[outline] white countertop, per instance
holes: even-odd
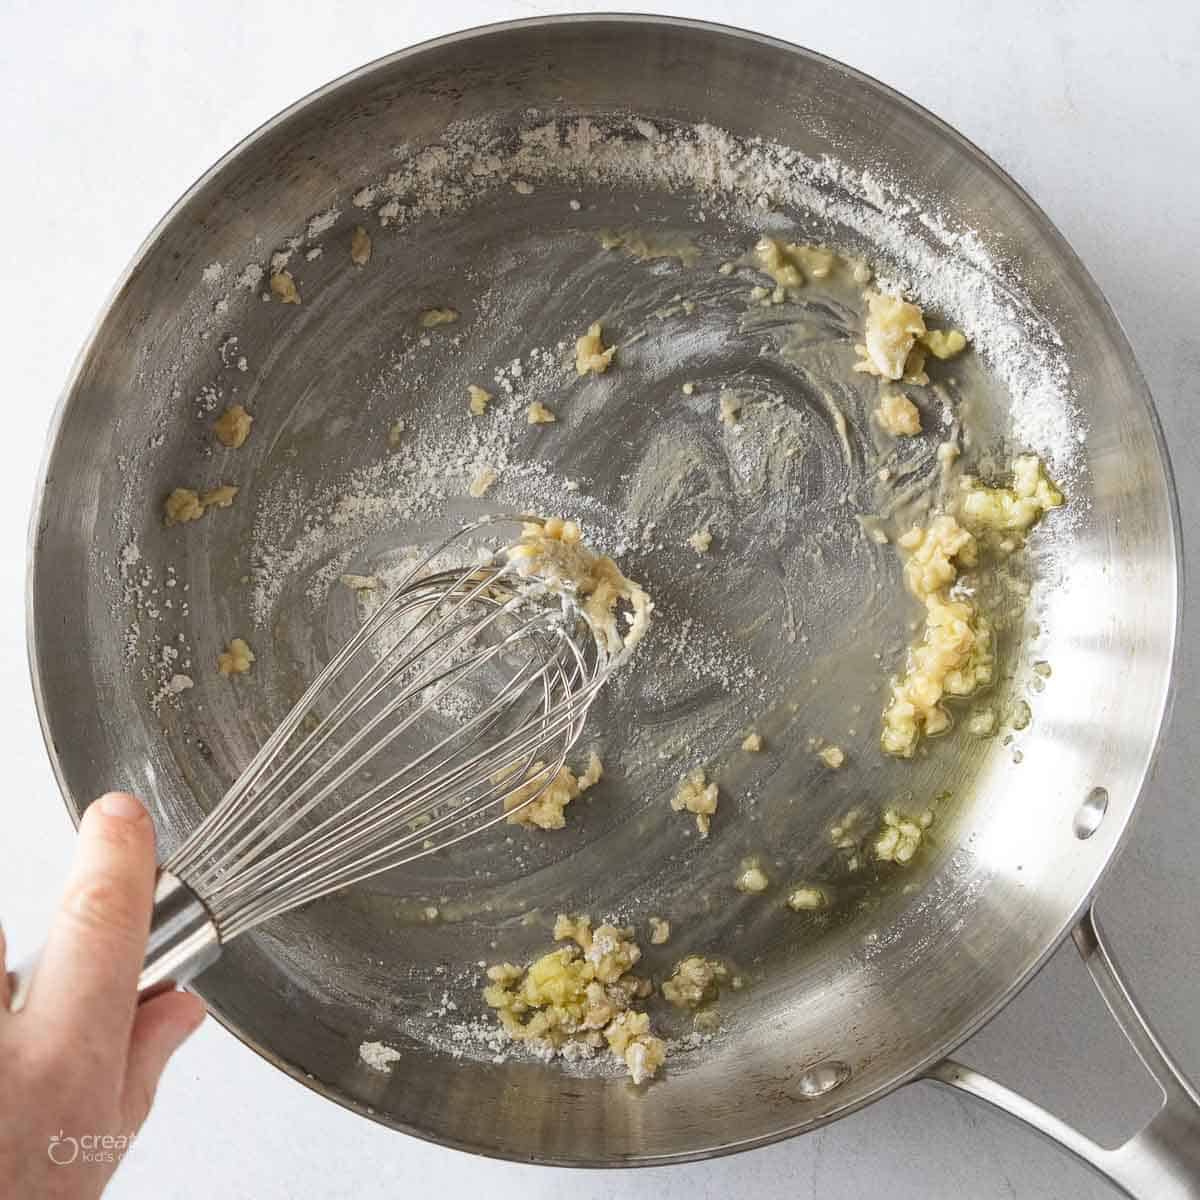
[[[0,915],[17,954],[38,943],[71,854],[73,835],[42,750],[25,663],[23,597],[26,523],[45,427],[70,364],[116,277],[148,230],[191,181],[245,133],[305,92],[386,51],[473,24],[556,11],[550,3],[341,3],[10,0],[0,8],[4,186],[0,191],[0,327],[3,331],[3,506],[0,510],[0,688],[8,701],[0,742],[8,772],[6,836],[0,839]],[[901,6],[881,0],[673,4],[646,9],[737,23],[809,46],[864,70],[928,106],[981,146],[1033,194],[1083,257],[1124,323],[1158,403],[1173,451],[1186,529],[1200,520],[1200,22],[1193,0],[1159,1],[1150,17],[1126,2],[1014,0],[1000,6],[959,0]],[[401,1194],[535,1199],[569,1187],[577,1200],[755,1196],[757,1200],[970,1198],[1109,1197],[1117,1194],[1057,1149],[966,1098],[920,1083],[832,1127],[779,1146],[707,1164],[636,1172],[572,1173],[488,1162],[405,1138],[333,1106],[284,1077],[210,1021],[170,1066],[142,1140],[115,1178],[111,1197],[389,1197]],[[1129,846],[1101,889],[1102,914],[1145,1007],[1185,1070],[1200,1077],[1200,922],[1195,921],[1200,810],[1196,754],[1177,736],[1168,743]],[[1113,1143],[1132,1131],[1152,1096],[1068,946],[1010,1007],[960,1053]],[[1186,644],[1174,728],[1193,737],[1200,687],[1195,639]]]

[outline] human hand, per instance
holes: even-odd
[[[99,1196],[149,1111],[158,1081],[169,1057],[202,1021],[205,1009],[198,996],[171,990],[137,1005],[137,983],[148,935],[156,870],[153,825],[139,801],[124,793],[110,793],[88,807],[81,822],[79,842],[67,889],[38,963],[25,1006],[17,1014],[10,1011],[4,940],[0,931],[0,1192],[6,1195],[54,1200],[92,1200]]]

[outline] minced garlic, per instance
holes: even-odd
[[[914,528],[899,539],[899,545],[909,553],[903,572],[909,591],[925,605],[925,630],[922,642],[910,650],[906,672],[894,682],[883,720],[882,745],[885,752],[911,758],[921,734],[939,734],[950,726],[950,716],[941,704],[944,695],[965,696],[992,680],[994,660],[991,625],[969,598],[950,599],[949,588],[956,580],[959,566],[973,566],[978,559],[975,538],[948,514],[938,514],[926,529]]]
[[[169,526],[199,519],[204,513],[204,507],[201,503],[197,491],[185,488],[176,488],[166,498],[164,502],[165,523]]]
[[[854,346],[862,361],[855,364],[855,370],[864,372],[892,380],[899,380],[911,372],[908,368],[908,361],[918,337],[926,332],[922,311],[917,305],[905,301],[900,297],[876,291],[867,291],[866,296],[867,309],[864,332],[864,344]]]
[[[654,1075],[665,1060],[666,1044],[651,1034],[648,1015],[633,1009],[633,1001],[650,995],[651,984],[629,973],[641,957],[641,950],[632,940],[632,931],[604,924],[592,931],[590,918],[559,915],[554,927],[554,940],[574,942],[545,954],[524,969],[507,962],[488,967],[484,999],[496,1012],[505,1031],[512,1039],[560,1049],[573,1042],[586,1052],[607,1045],[638,1084]]]
[[[878,860],[904,865],[911,861],[921,844],[925,830],[932,824],[934,818],[932,811],[927,810],[915,819],[906,817],[891,808],[883,813],[880,831],[872,847],[873,853]]]
[[[547,782],[546,773],[548,769],[545,762],[534,763],[532,778],[504,796],[504,807],[510,823],[547,830],[565,827],[564,809],[579,793],[577,778],[565,765]],[[536,794],[537,799],[527,803]]]
[[[966,348],[967,340],[964,334],[957,330],[926,330],[919,340],[934,357],[940,360],[946,360],[956,356]]]
[[[455,322],[459,319],[460,313],[452,307],[436,307],[421,311],[418,319],[421,326],[427,329]]]
[[[273,273],[270,278],[270,290],[283,304],[301,304],[301,297],[295,281],[290,272],[285,269]]]
[[[206,509],[210,507],[227,508],[231,506],[240,489],[236,486],[225,484],[200,494],[200,502]]]
[[[718,416],[719,421],[724,424],[733,425],[738,422],[743,404],[741,399],[734,391],[724,390],[720,394]]]
[[[247,673],[255,660],[255,656],[246,642],[240,638],[232,638],[229,643],[226,650],[218,655],[217,662],[218,671],[225,676]]]
[[[488,405],[493,398],[492,394],[476,385],[470,383],[467,387],[469,410],[472,415],[481,416],[485,413]]]
[[[1042,462],[1034,455],[1018,456],[1012,463],[1012,488],[983,486],[969,476],[962,481],[961,513],[963,520],[973,526],[995,532],[1025,534],[1047,511],[1064,505],[1064,496],[1046,473]]]
[[[570,589],[579,597],[584,618],[602,646],[612,654],[630,648],[640,640],[648,628],[654,605],[643,588],[626,577],[611,558],[596,553],[583,543],[580,528],[575,522],[558,518],[549,518],[544,521],[523,523],[521,541],[506,549],[506,555],[522,577],[533,575],[553,587]],[[622,635],[617,626],[617,608],[619,601],[628,605],[627,628]]]
[[[729,970],[722,962],[694,955],[685,958],[677,964],[672,975],[661,986],[662,995],[669,1003],[678,1008],[695,1009],[718,998],[720,986],[728,980]]]
[[[794,911],[815,911],[828,906],[828,898],[826,894],[821,888],[813,886],[801,886],[792,890],[787,899],[788,906]]]
[[[591,752],[584,772],[577,777],[568,767],[562,766],[547,783],[548,768],[544,762],[534,763],[529,779],[504,797],[503,806],[510,823],[547,830],[563,828],[565,824],[564,811],[568,804],[599,781],[603,773],[602,763],[597,754]],[[494,782],[502,782],[505,774],[501,772]],[[535,794],[538,798],[527,803]]]
[[[911,758],[921,734],[932,735],[948,729],[951,720],[941,701],[946,696],[967,696],[992,680],[994,665],[993,637],[990,624],[970,600],[952,600],[936,595],[927,598],[924,641],[911,649],[905,674],[893,683],[890,700],[883,717],[882,747],[888,753]]]
[[[899,392],[888,392],[881,396],[876,412],[880,427],[893,436],[913,436],[921,432],[921,418],[919,409],[907,396]]]
[[[861,360],[855,364],[855,370],[917,385],[928,384],[928,376],[924,370],[927,353],[939,359],[949,359],[962,352],[968,342],[960,331],[928,330],[920,307],[901,298],[876,291],[867,291],[865,295],[867,306],[863,344],[854,346]]]
[[[582,793],[587,791],[601,780],[604,774],[602,761],[596,751],[591,751],[584,771],[579,775],[577,780],[579,791]]]
[[[750,858],[743,861],[741,868],[735,882],[736,889],[744,893],[757,894],[764,892],[769,885],[769,878],[759,861],[755,858]]]
[[[968,732],[975,736],[987,737],[995,732],[997,721],[996,711],[990,707],[984,707],[974,712],[967,721],[966,727]]]
[[[795,288],[801,287],[805,281],[802,270],[789,253],[789,247],[777,239],[763,238],[754,246],[754,257],[757,265],[774,279],[777,284],[784,287]]]
[[[845,753],[841,748],[835,745],[827,745],[818,751],[817,757],[830,769],[838,769],[845,763]]]
[[[1018,548],[1029,529],[1049,511],[1064,504],[1064,498],[1036,456],[1028,455],[1014,459],[1012,487],[987,487],[968,477],[963,480],[958,516],[940,513],[926,529],[915,528],[899,538],[899,546],[909,554],[903,571],[908,588],[926,607],[923,643],[911,649],[905,675],[893,683],[891,698],[884,715],[882,744],[885,751],[910,758],[922,733],[934,734],[949,728],[950,716],[940,704],[944,696],[967,696],[991,681],[994,673],[994,641],[991,625],[972,598],[952,597],[950,591],[960,568],[976,566],[979,555],[978,535],[990,550],[1007,553]]]
[[[711,817],[717,811],[718,797],[718,784],[707,782],[705,771],[701,768],[695,768],[681,780],[671,800],[671,806],[674,811],[686,811],[695,814],[697,827],[702,837],[707,837],[709,832]]]
[[[904,579],[911,593],[919,599],[924,600],[949,587],[957,578],[958,566],[976,566],[978,554],[974,536],[951,515],[938,514],[927,528],[914,527],[898,539],[898,545],[909,554],[904,567]]]
[[[526,410],[527,423],[531,425],[556,422],[556,415],[540,401],[534,400],[528,406]]]
[[[764,740],[762,736],[756,732],[750,732],[741,743],[741,750],[748,752],[760,752],[764,746]]]
[[[798,243],[785,243],[777,239],[763,238],[754,246],[754,258],[757,266],[771,277],[778,286],[785,288],[799,288],[804,284],[806,276],[816,279],[828,278],[838,258],[833,252],[823,248]]]
[[[246,441],[250,433],[253,418],[241,404],[235,404],[227,407],[221,417],[214,422],[213,431],[218,441],[227,448],[240,448]]]
[[[202,494],[187,488],[175,488],[164,500],[164,521],[167,526],[198,520],[209,507],[228,508],[233,502],[239,489],[231,485],[221,485],[216,488]]]
[[[363,226],[359,225],[354,228],[351,235],[350,248],[350,257],[353,264],[360,267],[364,266],[369,262],[372,252],[372,241],[370,236]]]
[[[598,321],[591,324],[586,334],[579,337],[576,342],[576,351],[575,364],[578,376],[582,376],[589,373],[596,374],[605,373],[614,357],[616,346],[605,348],[602,341],[602,324]]]
[[[661,1039],[650,1034],[649,1016],[644,1012],[626,1011],[618,1014],[604,1031],[604,1036],[611,1052],[624,1062],[634,1083],[640,1084],[653,1076],[666,1060],[666,1044]]]

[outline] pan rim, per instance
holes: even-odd
[[[71,820],[77,827],[88,802],[71,794],[56,747],[39,662],[51,639],[50,631],[41,631],[34,600],[38,584],[38,542],[50,473],[79,378],[118,298],[184,207],[230,163],[295,115],[351,84],[433,51],[509,31],[618,24],[631,29],[682,29],[765,46],[833,68],[925,122],[1014,194],[1060,255],[1077,269],[1079,279],[1124,346],[1126,363],[1140,386],[1138,399],[1149,421],[1165,483],[1173,567],[1169,658],[1155,736],[1147,752],[1140,782],[1109,853],[1096,869],[1079,902],[1038,957],[1003,990],[902,1073],[822,1115],[741,1140],[704,1148],[625,1159],[561,1157],[512,1153],[425,1130],[375,1111],[310,1075],[254,1039],[210,1002],[209,1010],[219,1023],[258,1055],[315,1092],[375,1122],[436,1144],[490,1158],[529,1164],[586,1168],[653,1167],[695,1162],[770,1145],[820,1127],[864,1107],[917,1078],[964,1043],[1032,980],[1089,906],[1099,884],[1123,848],[1158,761],[1173,712],[1178,690],[1185,568],[1181,519],[1173,466],[1159,414],[1123,326],[1090,272],[1038,203],[984,151],[931,111],[869,74],[796,43],[728,24],[665,15],[596,12],[544,16],[477,25],[382,55],[327,82],[281,110],[236,143],[189,186],[148,233],[106,297],[75,358],[51,416],[36,483],[26,543],[26,648],[39,726],[53,772]]]

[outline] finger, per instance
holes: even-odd
[[[79,843],[65,894],[36,970],[25,1011],[31,1018],[44,1019],[63,1035],[86,1031],[87,1052],[116,1074],[124,1061],[136,1004],[136,985],[145,953],[155,878],[154,834],[148,813],[132,795],[111,792],[88,807],[81,822]]]
[[[7,955],[6,940],[3,928],[0,925],[0,1013],[7,1012],[10,1002],[11,993],[7,965]]]
[[[128,1125],[123,1132],[131,1132],[140,1128],[149,1113],[160,1077],[170,1057],[202,1022],[206,1009],[199,997],[183,991],[168,991],[152,998],[138,1008],[133,1024],[121,1107]]]

